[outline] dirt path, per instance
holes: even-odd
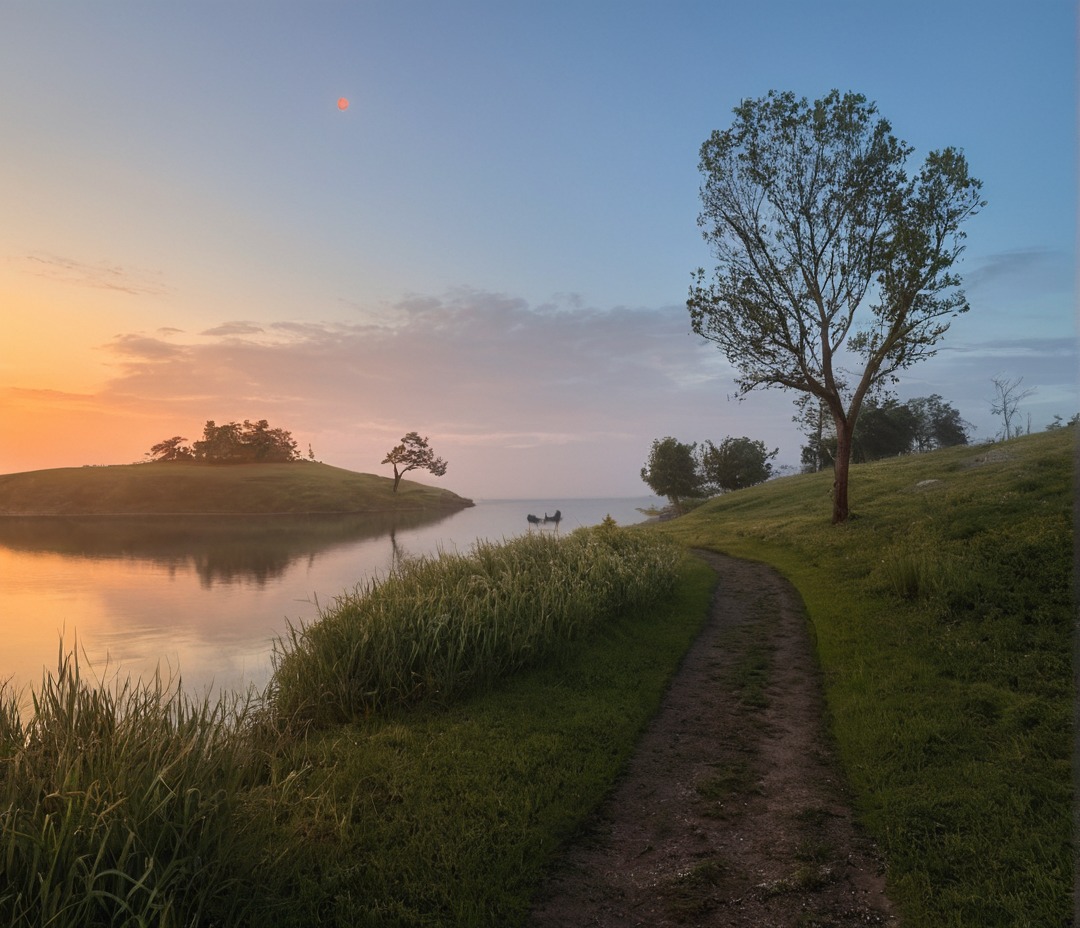
[[[822,687],[801,602],[793,588],[768,566],[702,553],[720,577],[707,626],[688,653],[656,718],[647,730],[625,774],[595,820],[572,848],[537,900],[528,928],[566,928],[694,925],[703,928],[847,928],[851,926],[899,926],[883,891],[884,880],[872,846],[854,825],[850,805],[823,722]]]

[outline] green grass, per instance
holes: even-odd
[[[512,926],[522,921],[546,868],[609,790],[648,720],[655,712],[675,666],[700,629],[714,578],[700,562],[687,562],[677,594],[666,604],[616,619],[553,658],[445,709],[433,704],[324,731],[305,740],[294,766],[308,768],[311,802],[291,824],[285,843],[298,850],[290,881],[290,925],[371,926]]]
[[[0,475],[0,515],[36,515],[248,514],[253,513],[331,513],[421,509],[461,509],[473,503],[444,489],[403,479],[395,495],[391,478],[354,472],[318,463],[298,462],[287,464],[208,465],[184,463],[152,463],[98,467],[61,468]]]
[[[49,674],[33,698],[33,713],[24,725],[11,692],[0,688],[0,920],[7,925],[73,926],[235,924],[251,909],[257,862],[265,857],[271,832],[264,818],[251,812],[259,785],[270,782],[264,760],[271,743],[261,736],[249,702],[231,699],[193,704],[161,678],[142,684],[121,683],[111,688],[83,678],[77,660],[62,655],[56,675]]]
[[[1075,432],[1064,429],[988,447],[961,448],[852,467],[853,520],[842,526],[828,525],[830,475],[792,477],[716,499],[688,516],[657,528],[683,542],[772,563],[797,586],[809,612],[825,677],[829,712],[846,771],[857,793],[862,819],[886,853],[889,887],[907,926],[1059,926],[1069,923],[1074,865],[1072,841],[1073,647],[1073,477]]]
[[[416,564],[404,572],[416,597],[466,576],[473,579],[455,607],[455,623],[477,620],[470,651],[458,662],[475,668],[459,685],[435,687],[409,707],[394,697],[329,713],[367,716],[318,729],[296,723],[329,719],[308,713],[286,718],[280,682],[263,699],[195,705],[161,682],[110,689],[82,677],[70,657],[41,686],[28,722],[22,722],[14,695],[0,687],[0,856],[8,882],[0,884],[0,923],[16,926],[177,925],[510,925],[522,918],[545,867],[605,794],[652,714],[677,663],[702,624],[714,577],[700,562],[685,560],[668,541],[608,525],[561,539],[545,536],[505,546],[480,545],[474,557]],[[543,604],[510,639],[529,642],[511,677],[483,624],[501,625],[500,598],[470,595],[504,586],[513,604],[523,596]],[[387,580],[389,602],[406,608],[398,620],[412,621],[406,597]],[[330,696],[321,680],[297,679],[297,691]],[[341,604],[344,613],[380,593],[377,585]],[[445,648],[428,652],[434,664],[446,663]],[[410,665],[423,679],[436,678],[420,664]],[[428,614],[437,629],[446,627],[437,610]],[[544,598],[552,585],[567,595]]]
[[[386,578],[376,578],[352,594],[344,595],[309,626],[292,629],[276,649],[272,700],[280,716],[322,723],[346,721],[397,705],[408,705],[424,700],[449,700],[466,690],[510,674],[629,609],[640,608],[672,593],[679,550],[668,542],[608,526],[574,532],[567,538],[534,533],[503,543],[479,542],[469,554],[408,559]]]

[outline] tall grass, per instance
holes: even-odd
[[[0,924],[15,926],[159,926],[237,923],[253,893],[236,889],[250,885],[266,852],[266,831],[246,807],[266,770],[251,703],[232,698],[193,702],[159,676],[147,683],[118,682],[111,687],[83,678],[77,658],[62,653],[56,674],[46,674],[24,724],[13,691],[0,686]]]
[[[500,863],[521,882],[499,906],[520,910],[552,848],[552,834],[563,835],[605,790],[700,619],[700,601],[670,626],[651,622],[642,606],[673,594],[683,555],[669,540],[624,531],[610,524],[561,539],[545,534],[500,544],[480,543],[469,556],[446,555],[407,563],[389,577],[347,596],[318,622],[293,632],[268,692],[198,701],[184,696],[179,680],[105,683],[85,677],[76,657],[61,650],[57,672],[46,674],[27,714],[20,711],[20,696],[0,683],[0,925],[32,927],[248,925],[355,924],[357,912],[381,919],[404,884],[413,892],[427,884],[429,873],[407,877],[393,868],[406,859],[440,861],[461,877],[463,853],[476,861],[464,889],[448,878],[439,892],[439,908],[457,912],[492,893],[491,868]],[[386,816],[378,783],[399,773],[379,750],[378,728],[364,737],[358,725],[300,738],[289,712],[305,722],[325,722],[424,699],[443,703],[555,652],[526,685],[544,690],[545,707],[565,706],[555,734],[531,697],[495,699],[487,710],[498,720],[478,723],[475,706],[465,716],[473,731],[475,760],[461,769],[461,729],[448,733],[425,769],[433,773],[429,791],[415,796],[404,820]],[[510,754],[531,766],[532,799],[522,808],[520,778],[504,776]],[[581,654],[558,654],[559,647],[607,624],[619,645],[580,641]],[[501,844],[482,840],[509,810],[521,819]],[[567,690],[561,669],[580,675],[574,660],[589,662],[589,680]],[[401,845],[400,827],[414,836],[388,871],[389,845]],[[472,830],[463,847],[446,856],[467,817]],[[447,721],[441,706],[423,722],[436,733]],[[529,751],[519,741],[532,727],[543,730]],[[639,635],[617,630],[627,615],[639,622]],[[530,856],[529,868],[515,867],[513,855]],[[628,666],[640,667],[638,677],[625,681]],[[439,827],[414,828],[421,819]]]
[[[630,608],[638,608],[672,592],[680,553],[667,539],[622,531],[612,523],[575,532],[565,539],[548,534],[532,534],[503,543],[479,542],[468,555],[445,554],[405,561],[387,577],[375,579],[340,598],[312,624],[293,627],[276,648],[271,700],[280,717],[322,724],[367,716],[387,707],[433,699],[447,700],[474,686],[503,677]]]

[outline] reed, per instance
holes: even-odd
[[[118,682],[111,687],[84,678],[76,656],[62,650],[56,674],[46,673],[25,724],[11,688],[0,686],[0,860],[5,878],[0,886],[0,924],[70,926],[236,924],[252,895],[250,888],[255,867],[265,856],[266,841],[259,817],[248,813],[253,787],[267,776],[253,701],[231,697],[195,702],[159,675],[147,683]]]
[[[310,624],[291,627],[275,647],[271,700],[278,717],[322,725],[368,715],[391,706],[412,704],[424,700],[448,700],[467,689],[502,678],[625,611],[640,608],[672,592],[680,551],[664,538],[623,530],[609,523],[562,538],[547,534],[529,535],[501,543],[480,542],[466,555],[450,554],[406,560],[384,578],[376,578],[339,599]]]
[[[612,524],[561,539],[548,535],[477,545],[469,556],[447,555],[406,562],[387,577],[344,597],[314,625],[292,631],[291,646],[278,654],[278,672],[266,693],[192,700],[184,694],[179,679],[142,681],[87,679],[75,653],[61,649],[56,672],[45,674],[27,713],[20,709],[21,694],[0,683],[0,924],[13,926],[162,926],[286,924],[307,905],[311,877],[296,875],[303,861],[336,837],[314,830],[311,810],[330,809],[337,828],[349,830],[357,802],[326,791],[327,771],[310,769],[292,712],[303,722],[320,722],[423,699],[446,701],[476,684],[508,674],[585,632],[673,593],[682,554],[670,541],[621,530]]]

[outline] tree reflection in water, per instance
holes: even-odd
[[[15,551],[56,553],[76,557],[137,559],[152,562],[172,572],[193,569],[205,589],[217,583],[251,583],[259,587],[284,575],[292,564],[342,546],[390,535],[396,562],[400,554],[395,535],[397,531],[435,525],[457,512],[426,510],[333,515],[213,516],[36,517],[0,519],[0,544]]]

